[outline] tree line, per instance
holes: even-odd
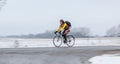
[[[54,31],[55,30],[47,30],[46,32],[42,33],[35,34],[21,35],[12,35],[6,36],[4,37],[11,38],[53,38],[55,36]],[[99,37],[97,36],[93,36],[91,33],[90,28],[82,27],[78,27],[80,28],[75,28],[71,29],[71,30],[70,34],[75,36],[76,38],[80,38],[93,37]],[[105,37],[120,37],[120,23],[119,25],[112,27],[106,31],[106,35],[102,36]]]
[[[47,30],[46,32],[42,33],[35,34],[21,35],[17,36],[19,35],[11,35],[5,37],[9,38],[53,38],[55,36],[54,31],[54,30],[47,31],[49,30]],[[86,37],[89,37],[90,35],[90,29],[89,28],[81,27],[80,28],[76,28],[70,30],[72,31],[68,34],[74,35],[76,38]]]
[[[119,25],[111,27],[106,33],[106,37],[120,37],[120,23]]]

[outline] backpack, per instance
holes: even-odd
[[[69,21],[65,21],[66,24],[70,27],[71,27],[71,23]]]

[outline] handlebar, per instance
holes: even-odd
[[[56,35],[58,36],[63,34],[59,33],[55,33],[55,35]]]

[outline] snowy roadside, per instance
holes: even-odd
[[[91,64],[120,64],[120,54],[103,54],[105,55],[98,56],[92,57],[94,58],[89,59],[89,62],[91,62]]]
[[[54,47],[53,43],[51,42],[54,40],[50,39],[24,39],[10,38],[0,38],[0,48],[22,48],[37,47]],[[75,48],[77,46],[120,46],[120,38],[77,38],[76,41],[75,46],[74,44]],[[62,46],[67,46],[63,44]]]

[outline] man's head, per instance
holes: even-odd
[[[63,24],[64,22],[64,20],[62,19],[60,19],[60,24]]]

